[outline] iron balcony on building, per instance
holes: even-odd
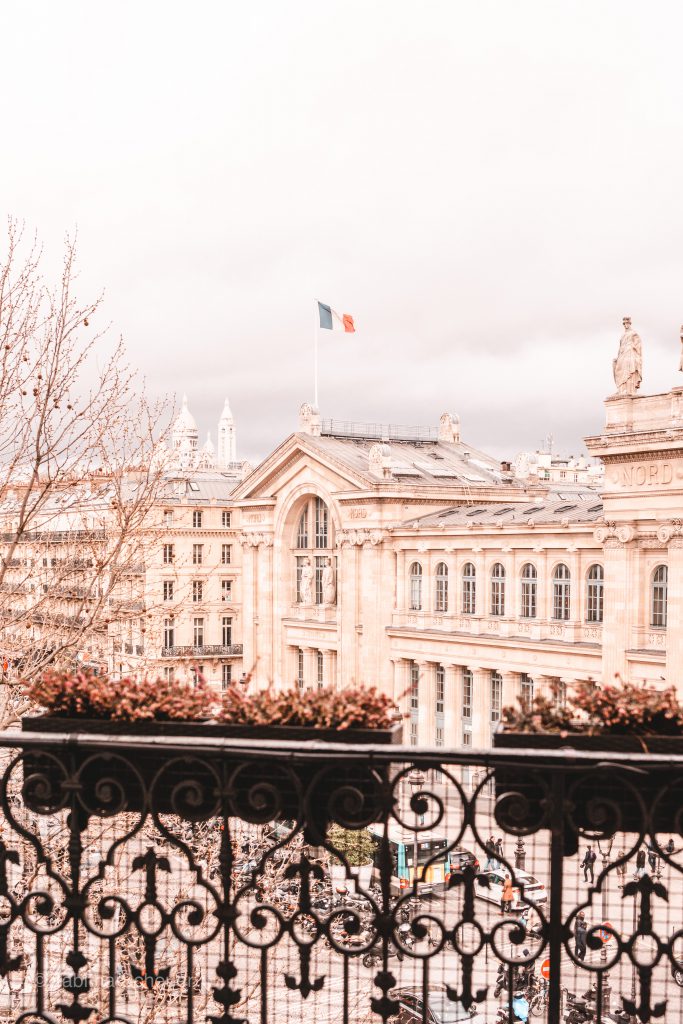
[[[266,739],[260,726],[252,738],[231,739],[200,723],[168,735],[168,723],[107,724],[107,736],[80,722],[76,733],[54,719],[22,734],[2,732],[2,896],[0,1000],[5,1018],[161,1020],[341,1024],[376,1021],[395,1024],[455,1021],[489,1024],[512,1020],[522,998],[539,1021],[675,1022],[683,1016],[683,954],[680,811],[683,782],[683,756],[526,749],[488,752]],[[373,860],[366,870],[354,852],[362,843]],[[589,845],[597,857],[585,865]]]
[[[200,645],[196,646],[188,645],[178,645],[163,647],[161,651],[161,657],[177,658],[225,657],[240,656],[243,654],[243,644],[234,644],[232,645]]]

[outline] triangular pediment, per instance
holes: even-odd
[[[245,478],[234,491],[233,496],[237,501],[276,496],[283,487],[288,486],[297,475],[311,469],[326,476],[332,489],[342,491],[367,488],[375,483],[371,476],[356,471],[329,453],[318,449],[313,438],[309,440],[308,435],[298,433],[291,435]]]

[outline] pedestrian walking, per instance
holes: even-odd
[[[497,866],[500,867],[504,858],[503,843],[502,837],[499,837],[495,844],[496,854],[498,862]]]
[[[644,849],[640,848],[637,853],[636,858],[636,865],[635,878],[638,879],[644,874],[646,859],[646,854]]]
[[[626,861],[622,863],[618,863],[616,869],[618,880],[618,887],[622,889],[625,883],[626,871]],[[625,855],[625,851],[619,849],[617,860],[620,862]]]
[[[675,852],[675,848],[673,839],[671,836],[666,844],[665,851],[667,855],[671,855]]]
[[[648,863],[652,874],[656,874],[658,863],[658,856],[655,848],[652,843],[648,843],[647,854]]]
[[[486,871],[495,869],[496,865],[495,857],[496,853],[496,847],[494,837],[490,836],[486,844],[486,848],[487,858],[484,869]]]
[[[501,914],[509,913],[511,910],[514,893],[512,882],[509,875],[506,873],[504,880],[501,897]]]
[[[577,958],[582,961],[585,959],[586,952],[587,924],[585,914],[582,910],[578,915],[575,924],[574,934],[575,940],[575,954]]]
[[[588,883],[588,876],[590,873],[590,880],[592,884],[594,881],[594,864],[596,859],[596,855],[591,846],[589,845],[586,850],[583,860],[580,866],[583,870],[584,876],[584,882]]]

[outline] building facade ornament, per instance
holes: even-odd
[[[372,530],[342,530],[337,533],[337,543],[342,547],[353,546],[376,546],[383,542],[388,536],[388,531],[377,529]]]
[[[239,533],[239,540],[240,544],[246,547],[268,547],[273,546],[274,540],[273,534],[258,532]]]
[[[624,333],[620,339],[618,355],[613,361],[613,373],[618,395],[634,396],[639,388],[642,380],[642,346],[640,336],[631,328],[631,320],[628,316],[623,318]]]
[[[629,543],[635,539],[636,533],[634,526],[627,524],[617,524],[614,522],[607,522],[603,525],[598,527],[594,532],[594,537],[597,543],[606,546],[612,547]],[[607,544],[611,540],[618,542],[618,544]]]

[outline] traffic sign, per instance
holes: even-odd
[[[540,972],[542,976],[545,980],[549,980],[550,976],[550,958],[545,958],[541,965]]]
[[[605,921],[602,926],[597,932],[597,936],[602,942],[606,944],[613,938],[613,934],[611,930],[612,926],[610,922]]]

